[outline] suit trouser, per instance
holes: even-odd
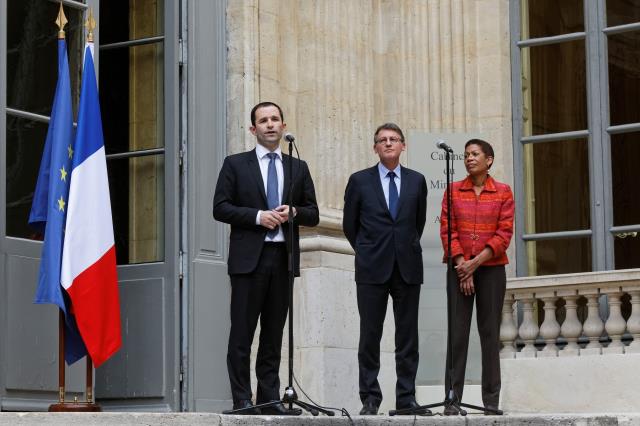
[[[231,327],[228,345],[227,364],[234,404],[241,400],[250,400],[252,396],[250,378],[250,360],[251,346],[259,317],[260,319],[260,334],[256,365],[257,387],[256,402],[260,403],[280,399],[280,387],[279,372],[283,329],[288,311],[288,280],[286,247],[284,243],[265,243],[256,269],[250,274],[231,275]]]
[[[418,312],[420,289],[421,285],[410,285],[404,282],[396,265],[390,279],[383,284],[357,284],[357,297],[360,320],[360,337],[358,353],[359,371],[359,384],[360,398],[363,403],[369,401],[379,406],[382,399],[382,392],[377,378],[380,367],[380,344],[389,295],[392,299],[395,323],[395,355],[397,380],[396,385],[396,405],[402,406],[411,401],[415,400],[415,381],[418,365],[419,356],[418,347]]]
[[[452,309],[456,309],[452,327],[453,388],[459,401],[462,400],[465,376],[470,328],[473,309],[474,297],[477,310],[476,317],[481,346],[482,368],[482,397],[484,406],[498,407],[501,386],[500,367],[500,342],[499,338],[501,317],[506,288],[506,281],[505,266],[482,266],[477,269],[473,276],[475,291],[472,295],[466,296],[460,291],[458,283],[453,294]],[[445,393],[450,389],[449,370],[450,366],[448,353],[447,358],[447,371],[445,371]]]

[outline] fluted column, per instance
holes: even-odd
[[[626,324],[621,312],[621,300],[622,292],[613,292],[611,293],[607,293],[609,308],[609,316],[605,324],[605,329],[611,341],[607,348],[603,348],[603,353],[624,353],[624,345],[621,341],[622,334],[625,332]]]
[[[529,297],[522,299],[523,321],[519,328],[519,335],[525,344],[525,345],[520,352],[516,354],[516,358],[529,358],[536,357],[537,350],[534,345],[535,340],[538,336],[539,328],[533,317],[533,305],[536,300],[532,297]]]
[[[632,334],[633,340],[627,348],[625,348],[625,352],[630,353],[640,353],[640,290],[635,289],[628,291],[631,297],[631,314],[627,322],[627,331]]]
[[[554,296],[550,296],[548,297],[543,297],[545,317],[544,321],[541,325],[540,330],[540,336],[544,339],[546,344],[542,351],[538,353],[539,358],[540,356],[555,357],[558,353],[558,349],[556,345],[556,340],[560,334],[560,326],[556,319],[556,309],[555,302],[558,298]]]
[[[500,353],[501,358],[514,358],[516,353],[516,349],[514,345],[515,340],[518,335],[518,330],[514,318],[513,311],[514,313],[513,306],[514,302],[513,295],[508,294],[504,302],[502,312],[502,318],[500,330],[500,340],[503,346]]]
[[[249,135],[249,110],[258,101],[273,100],[283,107],[288,129],[297,135],[301,157],[308,162],[314,180],[322,223],[313,232],[332,235],[339,231],[345,184],[351,172],[373,165],[377,160],[372,148],[375,128],[384,122],[395,121],[406,131],[412,129],[430,132],[457,132],[482,131],[500,151],[510,152],[510,104],[504,102],[504,91],[496,90],[495,85],[509,80],[508,44],[498,38],[499,32],[482,30],[483,37],[478,37],[480,27],[495,21],[495,17],[478,19],[484,11],[473,3],[460,0],[434,0],[424,1],[402,0],[228,0],[229,61],[228,66],[228,141],[230,153],[251,149],[256,140]],[[494,167],[499,179],[510,181],[510,176],[504,176],[512,159],[506,155],[500,158],[506,167]],[[493,74],[492,83],[477,77],[480,72]],[[506,50],[495,50],[496,43],[506,46]],[[406,155],[411,155],[411,140]]]
[[[587,299],[587,318],[583,325],[583,331],[585,335],[589,340],[589,342],[584,350],[580,351],[582,355],[589,355],[600,354],[602,346],[599,341],[601,335],[604,330],[604,324],[599,314],[599,305],[598,300],[599,294],[595,292],[586,295]]]
[[[577,303],[578,295],[569,295],[564,297],[565,301],[565,319],[561,327],[561,334],[567,341],[567,345],[559,352],[559,356],[572,356],[580,354],[580,348],[576,343],[582,332],[582,325],[578,319],[577,314]]]

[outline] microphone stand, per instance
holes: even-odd
[[[294,180],[293,169],[293,138],[285,138],[288,142],[289,163],[288,167],[289,173],[289,191],[288,206],[289,210],[288,223],[288,240],[286,245],[288,254],[288,288],[289,292],[288,323],[288,385],[285,390],[282,400],[277,400],[255,405],[246,409],[230,410],[227,414],[239,414],[250,409],[259,409],[274,406],[282,403],[288,405],[289,415],[302,415],[301,410],[292,408],[294,404],[309,412],[316,417],[320,412],[328,416],[334,416],[335,412],[300,400],[293,385],[293,350],[294,346],[293,329],[293,304],[294,300],[293,295],[295,274],[294,261],[295,256],[294,233],[293,196],[293,184]]]
[[[455,329],[453,323],[456,316],[458,295],[456,293],[458,290],[457,275],[454,269],[451,245],[451,235],[452,185],[452,176],[451,174],[453,158],[451,157],[452,149],[442,148],[445,150],[447,193],[446,203],[447,207],[447,274],[446,278],[447,284],[446,288],[447,296],[447,326],[448,330],[447,347],[447,363],[449,367],[447,372],[449,387],[444,401],[436,403],[399,410],[389,410],[389,416],[413,414],[431,408],[441,406],[452,409],[462,416],[466,416],[468,412],[462,408],[463,407],[498,415],[503,415],[503,410],[477,406],[461,402],[453,389],[454,368],[453,363],[453,341]]]

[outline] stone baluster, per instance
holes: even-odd
[[[564,298],[566,303],[565,308],[566,312],[564,321],[561,327],[561,334],[567,341],[567,345],[559,352],[559,356],[575,356],[580,354],[580,348],[577,344],[577,341],[582,332],[582,325],[578,319],[577,314],[577,302],[578,297],[573,291],[572,294],[566,295]]]
[[[635,288],[628,291],[631,297],[631,314],[627,322],[627,331],[632,334],[633,340],[628,347],[624,348],[626,353],[640,353],[640,289]]]
[[[624,353],[625,346],[621,341],[622,334],[625,332],[626,324],[621,312],[621,299],[622,293],[618,291],[615,291],[611,293],[607,293],[609,309],[609,316],[605,324],[605,328],[611,341],[607,348],[603,348],[603,353]]]
[[[514,358],[517,351],[515,347],[514,342],[518,334],[518,330],[514,320],[513,309],[514,299],[512,294],[508,294],[505,298],[502,310],[502,318],[500,330],[500,340],[503,345],[503,347],[500,352],[500,358]]]
[[[535,301],[532,294],[530,294],[522,298],[523,320],[519,328],[519,332],[520,338],[524,341],[525,345],[520,352],[516,354],[516,358],[531,358],[536,357],[537,350],[534,345],[535,340],[538,335],[539,328],[533,317],[533,312],[534,310],[533,305]]]
[[[584,294],[587,298],[587,318],[583,325],[583,331],[586,337],[590,340],[585,349],[581,351],[581,355],[588,355],[601,354],[602,345],[600,344],[599,340],[604,330],[604,324],[599,313],[598,293],[597,290]]]
[[[540,336],[544,339],[546,344],[542,351],[538,352],[538,357],[554,357],[558,355],[558,349],[556,345],[556,340],[560,334],[560,326],[556,318],[556,307],[555,302],[558,298],[554,296],[546,296],[542,298],[544,305],[545,316],[544,321],[541,325],[540,330]]]

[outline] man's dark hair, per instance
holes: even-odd
[[[266,101],[264,102],[259,103],[252,108],[250,117],[251,119],[252,126],[255,126],[256,122],[256,113],[257,109],[270,106],[275,106],[278,110],[279,111],[281,120],[284,121],[284,118],[282,110],[279,105],[276,104],[272,102]]]
[[[400,137],[402,143],[405,143],[405,139],[404,135],[402,131],[398,125],[394,123],[389,122],[381,125],[376,129],[374,136],[374,146],[377,142],[377,137],[380,131],[385,130],[391,130],[397,133]]]
[[[465,143],[465,151],[468,146],[473,145],[478,145],[483,153],[488,157],[491,157],[495,159],[494,155],[494,151],[490,143],[480,139],[471,139]]]

